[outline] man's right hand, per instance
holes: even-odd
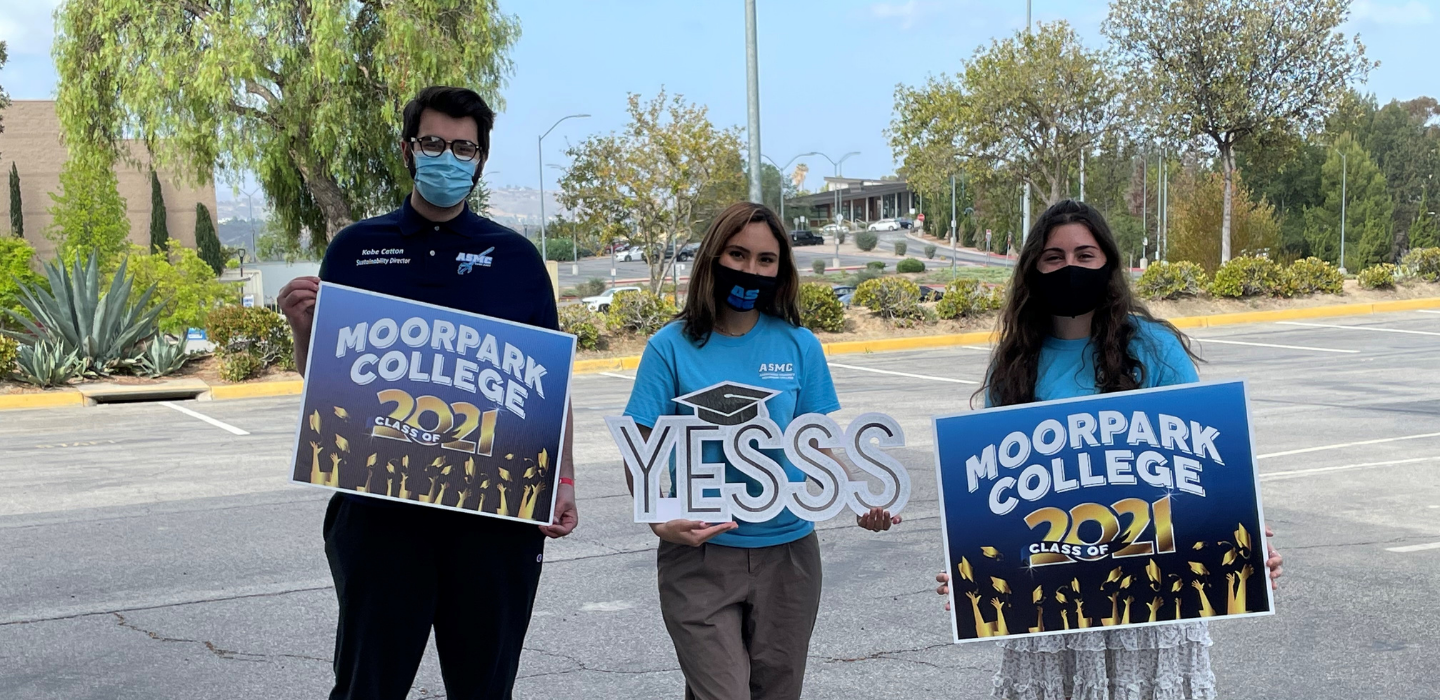
[[[734,522],[726,522],[710,525],[704,522],[682,519],[676,519],[661,523],[651,523],[651,528],[660,539],[677,544],[698,547],[718,534],[732,530],[739,526]]]
[[[278,301],[280,309],[293,329],[308,333],[312,327],[320,280],[317,276],[296,277],[281,288],[278,297]]]

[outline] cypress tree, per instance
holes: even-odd
[[[9,178],[10,212],[10,225],[11,231],[14,236],[23,238],[24,234],[22,205],[18,170],[16,165],[12,160],[12,167]]]
[[[152,252],[159,253],[165,252],[169,238],[165,206],[158,177],[153,167],[150,172],[152,189],[151,198],[150,247]]]
[[[196,215],[195,238],[198,256],[212,268],[218,277],[225,268],[226,258],[208,209],[204,204],[197,203]]]

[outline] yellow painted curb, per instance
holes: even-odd
[[[967,333],[878,339],[872,340],[840,342],[821,344],[826,355],[834,355],[894,351],[989,343],[994,339],[995,335],[993,331]]]
[[[24,394],[0,395],[0,410],[10,410],[48,408],[64,406],[85,406],[84,396],[77,391],[71,390],[52,392]]]
[[[286,380],[282,381],[226,385],[211,385],[210,390],[210,400],[222,400],[300,395],[303,391],[303,380]]]
[[[579,374],[585,374],[635,369],[639,366],[640,356],[627,356],[625,357],[599,359],[577,360],[573,366],[572,373]]]

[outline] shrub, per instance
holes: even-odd
[[[561,331],[575,335],[577,339],[577,348],[587,350],[593,350],[598,348],[601,335],[601,330],[605,323],[605,317],[598,313],[590,310],[585,304],[573,304],[559,308],[559,326]]]
[[[967,316],[973,316],[996,310],[1003,306],[1004,286],[987,286],[972,278],[955,279],[947,285],[942,297],[935,307],[938,317],[944,319],[955,319]]]
[[[218,280],[209,265],[193,250],[185,247],[175,240],[170,239],[164,252],[150,253],[144,247],[131,245],[127,267],[133,272],[135,287],[142,289],[153,284],[157,288],[150,306],[162,308],[156,322],[162,332],[178,335],[190,328],[206,328],[208,313],[221,305],[238,301],[236,290]]]
[[[248,352],[236,352],[234,353],[221,353],[219,357],[219,375],[222,380],[230,382],[240,382],[251,378],[258,374],[264,367],[262,361],[254,355]]]
[[[847,238],[847,231],[843,228],[837,231],[836,236],[838,243],[843,244],[845,243]]]
[[[866,263],[866,269],[878,273],[884,270],[886,264],[882,261],[871,261]]]
[[[4,336],[0,336],[0,379],[6,378],[15,371],[18,354],[19,345],[14,339]]]
[[[924,253],[927,259],[934,259],[937,251],[936,245],[932,244],[927,244],[924,249]]]
[[[877,233],[866,231],[856,233],[855,240],[856,245],[860,250],[868,252],[873,250],[878,244],[879,239]]]
[[[1173,263],[1161,261],[1151,264],[1144,272],[1136,283],[1136,292],[1146,299],[1172,299],[1182,296],[1195,296],[1204,291],[1208,283],[1208,278],[1201,266],[1193,262],[1183,261]]]
[[[879,278],[882,275],[874,269],[868,267],[864,270],[858,271],[854,274],[853,284],[858,286],[860,284],[866,281]]]
[[[575,290],[576,294],[582,298],[593,296],[597,296],[603,293],[607,287],[606,281],[601,278],[591,278],[576,285]]]
[[[284,369],[293,369],[293,339],[287,324],[279,314],[262,307],[232,306],[223,307],[212,312],[208,321],[208,330],[220,361],[221,378],[227,381],[242,381],[271,366],[278,366]],[[251,357],[240,360],[242,355]]]
[[[1313,256],[1292,263],[1285,270],[1283,274],[1286,295],[1307,295],[1316,293],[1333,294],[1343,294],[1344,277],[1334,265]]]
[[[1411,249],[1401,260],[1400,267],[1406,277],[1417,277],[1427,282],[1435,282],[1440,281],[1440,247]]]
[[[923,308],[919,303],[919,286],[909,279],[898,277],[882,277],[863,282],[858,286],[853,299],[853,303],[866,307],[876,314],[900,327],[906,327],[923,322],[926,318]]]
[[[1380,263],[1364,269],[1358,274],[1358,282],[1361,287],[1367,289],[1385,289],[1394,287],[1400,272],[1400,268],[1393,264],[1387,263]]]
[[[50,387],[62,385],[81,374],[84,366],[84,361],[75,350],[68,350],[62,344],[45,340],[40,340],[32,344],[20,346],[17,351],[16,364],[16,377],[24,382],[43,387]]]
[[[811,265],[813,272],[817,275],[822,275],[825,273],[826,267],[824,260],[820,259],[815,259]]]
[[[799,303],[802,325],[813,331],[840,332],[844,329],[844,308],[829,284],[813,282],[801,285],[799,292]]]
[[[1242,256],[1230,259],[1217,270],[1211,283],[1209,291],[1213,296],[1233,298],[1264,295],[1283,296],[1285,291],[1284,281],[1281,268],[1271,260],[1261,257]]]
[[[140,356],[138,366],[139,373],[148,377],[160,377],[169,375],[181,369],[186,363],[198,354],[186,352],[186,341],[182,339],[173,340],[164,334],[157,334],[149,343],[144,354]]]
[[[646,336],[652,335],[666,324],[678,313],[678,309],[669,299],[646,290],[618,293],[613,299],[607,313],[607,325],[612,331],[631,332]]]
[[[904,257],[908,249],[908,245],[907,242],[902,240],[894,243],[894,251],[897,256]]]
[[[897,263],[897,272],[902,273],[917,273],[924,272],[926,268],[924,262],[914,258],[905,258]]]
[[[9,320],[6,311],[19,312],[24,308],[21,302],[21,284],[32,285],[42,284],[42,278],[32,270],[32,261],[36,255],[33,247],[23,238],[0,235],[0,327],[5,327]]]

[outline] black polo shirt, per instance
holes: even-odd
[[[520,234],[472,212],[468,207],[451,221],[438,223],[427,220],[415,210],[408,196],[399,210],[358,222],[343,229],[328,246],[319,274],[320,280],[558,331],[557,309],[548,271],[536,247]]]

